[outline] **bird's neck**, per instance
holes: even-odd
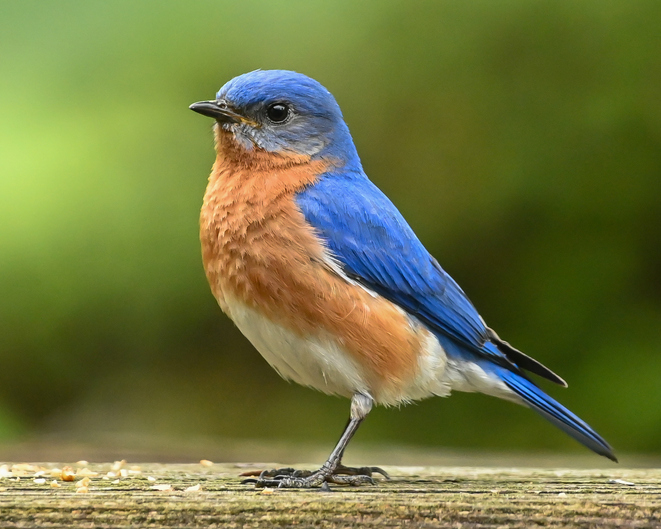
[[[293,166],[308,164],[311,160],[311,156],[289,152],[270,152],[253,145],[247,145],[236,140],[233,134],[216,124],[214,131],[215,144],[217,155],[217,164],[220,160],[223,165],[234,170],[248,170],[252,172],[266,172],[287,169]]]
[[[247,149],[235,140],[231,134],[216,127],[216,159],[209,180],[206,198],[216,203],[218,207],[224,207],[230,203],[238,203],[243,202],[251,205],[251,210],[260,211],[260,207],[273,202],[284,195],[290,196],[317,181],[320,175],[327,171],[332,165],[326,160],[314,160],[309,156],[286,152],[274,153],[255,147]]]

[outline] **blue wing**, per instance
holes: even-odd
[[[543,365],[510,346],[485,325],[474,307],[460,288],[427,251],[390,200],[360,172],[325,175],[316,183],[297,195],[296,202],[308,222],[317,230],[348,276],[398,305],[417,318],[436,334],[448,355],[471,358],[493,376],[501,380],[530,407],[577,440],[599,454],[616,461],[611,448],[592,428],[533,384],[521,370],[526,369],[557,383],[566,385],[562,379]]]
[[[322,175],[319,181],[297,195],[296,202],[308,222],[317,230],[341,265],[347,275],[406,310],[430,328],[442,341],[450,339],[462,353],[476,355],[518,372],[521,367],[564,385],[563,380],[538,362],[513,348],[499,338],[484,323],[467,296],[424,247],[392,202],[361,172]]]

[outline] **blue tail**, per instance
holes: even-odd
[[[520,375],[503,368],[497,368],[496,373],[500,379],[531,408],[539,413],[553,424],[584,445],[598,454],[617,462],[617,459],[608,443],[586,423],[566,408],[547,395],[533,383]]]

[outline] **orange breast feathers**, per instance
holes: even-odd
[[[303,337],[323,333],[335,337],[340,347],[362,367],[364,377],[375,397],[380,391],[392,392],[409,385],[415,378],[427,334],[400,309],[382,297],[373,295],[335,272],[327,250],[294,202],[295,194],[306,186],[312,184],[327,167],[325,161],[312,161],[306,156],[276,154],[257,150],[245,151],[217,126],[216,137],[218,155],[210,176],[201,213],[201,238],[204,268],[213,293],[224,311],[231,317],[230,303],[237,301],[257,311],[270,320]]]

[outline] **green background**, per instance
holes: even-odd
[[[571,388],[543,387],[591,424],[621,453],[659,453],[661,446],[661,5],[659,1],[345,1],[232,2],[210,1],[5,1],[0,2],[0,439],[10,442],[58,432],[75,437],[123,433],[156,437],[167,443],[202,435],[211,439],[302,440],[332,445],[348,415],[348,402],[282,382],[220,311],[208,289],[201,265],[196,221],[213,154],[210,120],[188,111],[189,103],[210,98],[231,77],[258,68],[294,69],[316,78],[337,96],[369,176],[390,196],[428,247],[502,337],[561,374]],[[478,449],[549,450],[584,454],[585,450],[527,409],[481,395],[456,394],[450,399],[431,399],[403,409],[376,409],[357,436],[364,442]]]

